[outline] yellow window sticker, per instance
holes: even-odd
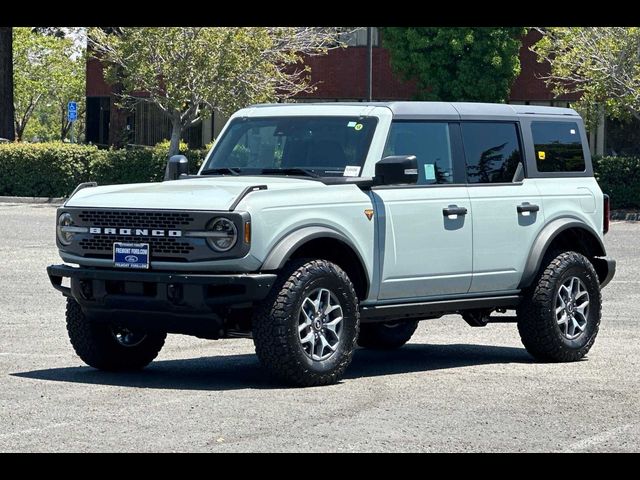
[[[538,159],[541,160],[545,160],[546,156],[546,153],[543,151],[538,151]]]
[[[357,123],[354,127],[354,128],[356,131],[360,131],[363,127],[364,126],[360,123]]]

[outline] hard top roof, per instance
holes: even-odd
[[[456,102],[403,101],[392,101],[388,102],[312,102],[269,104],[260,104],[251,106],[257,108],[285,106],[289,107],[296,106],[307,107],[315,105],[326,107],[331,106],[388,107],[393,113],[394,117],[406,117],[435,116],[442,115],[446,116],[475,117],[486,116],[494,118],[503,116],[510,117],[525,115],[540,115],[545,116],[552,115],[579,116],[575,110],[568,108],[528,105],[489,103]]]

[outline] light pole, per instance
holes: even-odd
[[[373,97],[372,92],[372,58],[373,54],[372,45],[372,27],[367,27],[367,101],[371,102]]]

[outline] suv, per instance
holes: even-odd
[[[86,364],[105,370],[141,369],[155,359],[169,332],[208,338],[252,337],[258,357],[271,373],[287,383],[306,386],[334,383],[341,378],[356,348],[394,349],[409,341],[419,321],[457,312],[471,326],[484,326],[491,321],[516,321],[524,347],[539,361],[576,361],[593,346],[601,318],[601,289],[614,277],[615,261],[607,259],[602,236],[608,231],[608,200],[595,181],[583,121],[573,109],[522,105],[428,102],[257,105],[237,111],[229,120],[196,176],[187,174],[187,159],[177,155],[168,161],[165,182],[108,186],[81,184],[57,213],[57,247],[65,264],[47,267],[50,280],[67,298],[67,328],[73,348]]]

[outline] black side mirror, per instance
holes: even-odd
[[[375,167],[374,185],[415,184],[418,180],[418,169],[417,160],[414,155],[403,155],[401,156],[389,156],[384,158],[377,163]]]
[[[179,179],[182,174],[188,174],[188,159],[183,155],[174,155],[169,158],[165,172],[165,180],[175,180]]]

